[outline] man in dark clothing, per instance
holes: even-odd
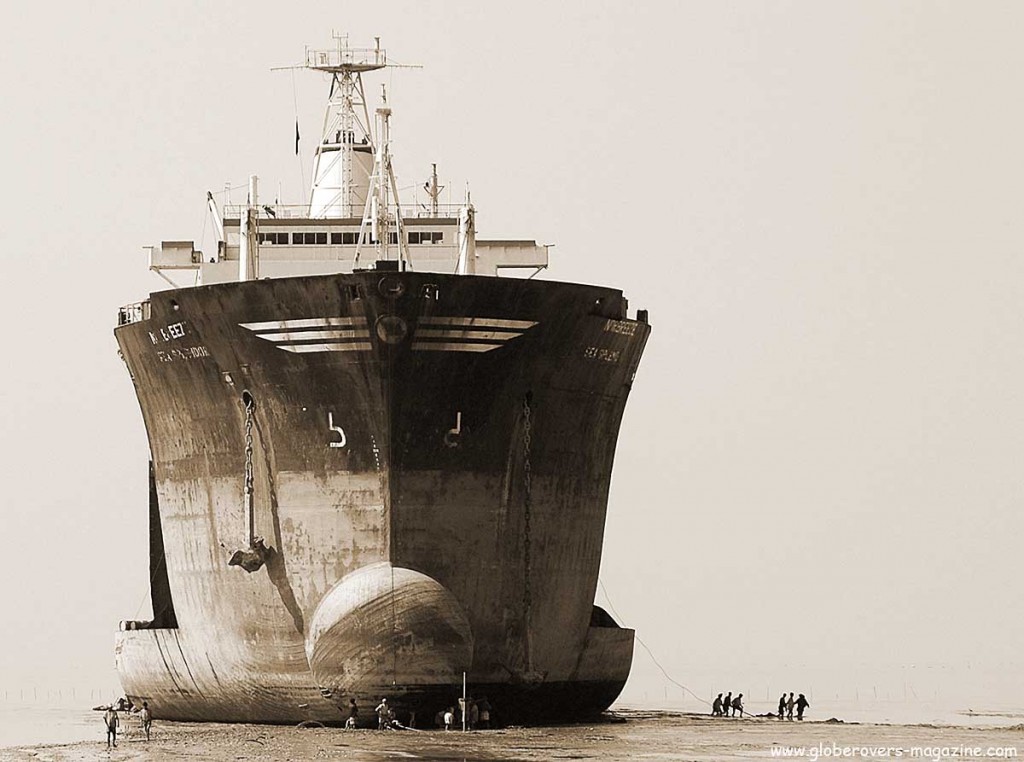
[[[722,716],[723,713],[722,708],[722,695],[720,692],[714,700],[712,707],[712,716]]]
[[[780,698],[778,706],[778,718],[781,720],[785,718],[786,704],[786,695],[784,691]]]
[[[733,716],[736,716],[736,713],[739,712],[739,716],[743,718],[743,704],[742,702],[743,694],[739,693],[736,698],[733,699],[732,704],[733,712]]]
[[[489,729],[491,717],[492,707],[486,696],[482,696],[478,703],[479,717],[479,727],[482,729]]]
[[[732,694],[733,693],[729,692],[724,700],[723,704],[724,716],[730,716],[730,709],[732,705]]]
[[[793,692],[790,692],[788,697],[787,704],[787,719],[792,721],[793,717],[794,709],[795,704]]]
[[[802,692],[798,698],[796,702],[797,714],[797,719],[802,720],[805,709],[809,707],[809,703]]]

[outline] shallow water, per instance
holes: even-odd
[[[105,740],[106,731],[102,721],[102,713],[84,707],[42,703],[0,702],[0,748],[32,744],[52,743],[59,744],[90,740]]]

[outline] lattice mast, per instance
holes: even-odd
[[[329,98],[325,113],[321,135],[314,157],[309,213],[310,217],[359,217],[365,203],[374,148],[374,137],[361,74],[387,67],[386,51],[381,50],[378,37],[374,48],[351,48],[346,35],[333,34],[337,47],[326,50],[306,50],[304,68],[329,73],[332,78]]]
[[[340,217],[349,218],[361,216],[362,222],[354,260],[357,266],[364,246],[373,245],[378,260],[390,260],[392,248],[396,251],[403,270],[408,266],[408,249],[396,183],[389,150],[391,109],[387,104],[386,91],[382,88],[382,105],[375,110],[375,134],[371,129],[370,117],[361,74],[391,66],[377,37],[373,49],[349,48],[347,36],[335,34],[336,48],[332,50],[306,50],[305,68],[332,74],[331,90],[320,141],[315,154],[309,213],[310,218]]]

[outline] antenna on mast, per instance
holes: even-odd
[[[398,243],[401,266],[404,270],[408,260],[408,249],[398,197],[397,185],[391,164],[388,133],[391,110],[387,105],[385,93],[383,106],[375,110],[376,130],[371,120],[362,78],[362,74],[386,68],[419,68],[419,66],[390,64],[377,36],[373,48],[354,48],[349,45],[348,35],[334,32],[335,47],[331,49],[306,49],[304,62],[295,68],[305,68],[329,74],[331,78],[330,92],[319,143],[316,148],[309,207],[309,218],[363,218],[354,260],[357,265],[361,247],[368,242],[373,242],[381,259],[388,259],[388,246]],[[394,199],[392,213],[389,192]],[[388,233],[393,226],[396,233]]]
[[[310,218],[357,217],[366,200],[375,142],[362,79],[363,74],[388,67],[386,51],[380,47],[380,38],[375,38],[374,48],[350,48],[347,34],[332,33],[336,44],[333,49],[306,49],[303,67],[331,75],[331,87],[320,139],[315,152],[309,211]]]

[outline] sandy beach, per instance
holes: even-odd
[[[536,728],[515,728],[467,733],[434,731],[346,731],[338,728],[176,723],[155,722],[150,742],[143,739],[136,718],[130,718],[123,728],[118,747],[108,752],[97,721],[97,741],[58,745],[37,745],[0,750],[0,759],[39,762],[89,762],[96,760],[354,760],[414,759],[437,760],[557,760],[561,759],[717,761],[784,758],[827,759],[1014,759],[1024,750],[1024,724],[1001,728],[958,726],[862,724],[824,721],[786,722],[761,718],[715,719],[700,715],[630,710],[618,712],[597,724]]]

